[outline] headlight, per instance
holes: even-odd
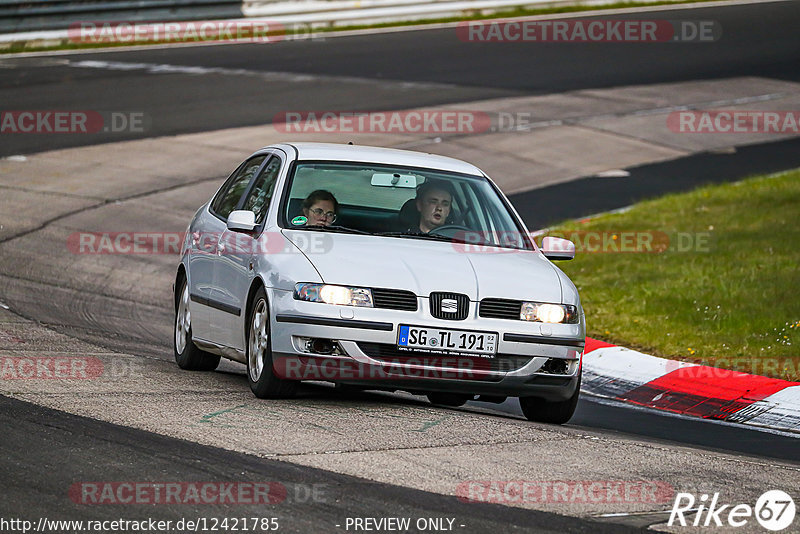
[[[530,321],[549,323],[558,323],[575,324],[579,322],[578,312],[576,306],[569,305],[529,302],[523,302],[520,314],[520,319]]]
[[[371,290],[367,288],[352,287],[324,284],[309,283],[299,283],[295,285],[294,298],[298,300],[340,305],[366,307],[373,307],[373,303]]]

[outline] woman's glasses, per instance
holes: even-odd
[[[334,223],[337,217],[336,213],[330,211],[326,212],[320,208],[314,208],[309,211],[319,218],[324,217]]]

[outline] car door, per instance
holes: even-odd
[[[252,256],[260,253],[259,244],[269,236],[259,240],[259,231],[262,227],[269,209],[279,174],[284,162],[278,154],[273,154],[262,167],[257,178],[253,181],[237,207],[239,209],[255,212],[257,228],[255,232],[244,232],[225,230],[220,238],[219,253],[215,263],[214,284],[219,293],[220,302],[226,311],[217,315],[221,331],[220,338],[225,345],[240,350],[244,350],[243,321],[246,310],[246,297],[254,275]]]
[[[198,219],[200,223],[191,229],[192,254],[189,259],[190,297],[193,336],[205,340],[220,344],[220,329],[218,313],[221,305],[220,292],[215,285],[214,274],[214,266],[219,257],[219,244],[226,227],[227,215],[236,208],[258,170],[266,159],[266,155],[258,155],[244,162],[229,178],[211,202],[207,211],[202,212]]]
[[[216,252],[217,236],[214,229],[218,228],[219,220],[204,209],[194,220],[189,230],[188,273],[189,294],[190,298],[189,305],[193,339],[210,340],[212,336],[210,330],[210,313],[208,304],[213,288],[213,259]]]

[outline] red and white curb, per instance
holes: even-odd
[[[800,432],[800,382],[793,382],[701,365],[660,358],[593,339],[587,338],[583,361],[582,390],[591,394],[684,415],[758,426],[783,431]]]

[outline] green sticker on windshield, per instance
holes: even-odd
[[[291,224],[294,225],[305,225],[307,222],[307,218],[304,216],[297,216],[291,220]]]

